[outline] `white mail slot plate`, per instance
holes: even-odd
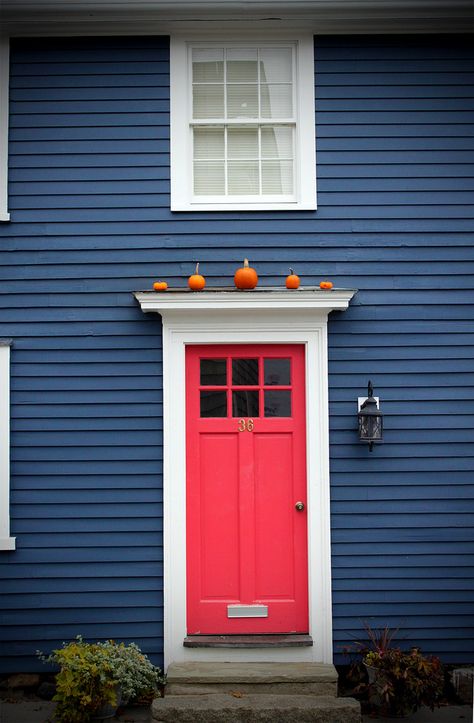
[[[227,610],[228,618],[245,618],[252,617],[264,618],[268,617],[268,606],[264,605],[248,605],[232,604],[227,606]]]

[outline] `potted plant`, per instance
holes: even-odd
[[[416,711],[422,705],[428,706],[432,711],[439,702],[444,688],[444,675],[440,659],[434,656],[424,657],[418,648],[412,648],[409,652],[405,652],[398,648],[389,648],[384,651],[371,651],[365,655],[363,661],[369,675],[369,685],[372,689],[372,695],[368,697],[381,711],[385,715],[396,717],[405,717]]]
[[[67,643],[47,656],[38,651],[39,656],[44,662],[58,665],[60,669],[56,676],[56,693],[52,700],[57,702],[54,719],[59,723],[86,723],[113,717],[121,703],[144,696],[152,697],[163,680],[160,670],[154,666],[134,643],[127,645],[110,640],[102,642],[89,643],[84,641],[80,635],[75,640]]]

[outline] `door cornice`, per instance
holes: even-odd
[[[154,312],[164,315],[170,312],[185,312],[186,316],[200,312],[214,312],[223,313],[227,311],[248,312],[263,311],[267,312],[284,310],[290,312],[321,312],[324,316],[334,310],[345,310],[357,290],[351,289],[341,289],[321,290],[315,287],[295,290],[276,289],[272,287],[262,287],[257,289],[246,291],[230,289],[211,289],[199,292],[177,289],[169,289],[164,292],[140,291],[134,294],[144,312]]]

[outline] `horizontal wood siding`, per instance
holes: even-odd
[[[316,104],[318,207],[316,212],[182,214],[169,212],[169,107],[168,40],[164,38],[19,39],[11,43],[10,224],[0,225],[0,337],[12,337],[12,534],[17,536],[17,551],[2,553],[1,671],[37,669],[34,650],[51,648],[76,635],[134,640],[159,663],[162,658],[162,418],[160,319],[141,312],[131,294],[161,277],[182,288],[198,259],[210,285],[228,284],[245,255],[256,265],[263,284],[278,286],[292,265],[308,285],[329,277],[338,286],[359,288],[348,312],[333,314],[329,324],[334,633],[338,663],[342,646],[361,636],[361,620],[401,626],[403,640],[455,662],[472,662],[473,468],[473,326],[474,54],[467,38],[332,38],[316,38]],[[386,416],[385,443],[371,454],[356,439],[356,402],[371,378]]]
[[[43,669],[33,656],[36,649],[48,650],[77,635],[137,642],[158,664],[162,664],[163,630],[161,326],[159,316],[145,317],[131,295],[134,290],[147,287],[170,261],[160,224],[167,217],[169,165],[169,39],[119,39],[13,40],[11,64],[10,199],[12,223],[0,227],[0,289],[2,329],[12,328],[12,529],[17,538],[17,551],[1,555],[2,595],[0,670]],[[147,207],[153,214],[144,222]]]
[[[451,662],[472,662],[474,647],[472,524],[474,520],[473,282],[474,178],[474,58],[472,44],[437,38],[318,38],[316,45],[316,76],[319,210],[324,248],[314,248],[318,269],[341,284],[361,289],[347,312],[334,314],[330,326],[330,387],[334,642],[337,662],[349,662],[341,653],[343,647],[363,638],[363,620],[374,627],[399,626],[398,642],[403,646],[416,645]],[[385,442],[370,454],[364,445],[356,444],[356,398],[363,395],[371,378],[385,414]]]

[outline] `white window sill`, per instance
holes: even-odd
[[[300,202],[295,201],[291,202],[266,202],[244,203],[215,202],[213,203],[172,203],[171,207],[171,211],[180,212],[197,212],[210,211],[214,212],[225,211],[232,211],[237,212],[242,211],[281,211],[316,210],[317,206],[316,201],[308,202]]]
[[[0,212],[0,222],[9,222],[10,220],[10,214],[5,212]]]
[[[16,538],[14,537],[9,537],[7,538],[0,538],[0,551],[11,551],[16,549]]]

